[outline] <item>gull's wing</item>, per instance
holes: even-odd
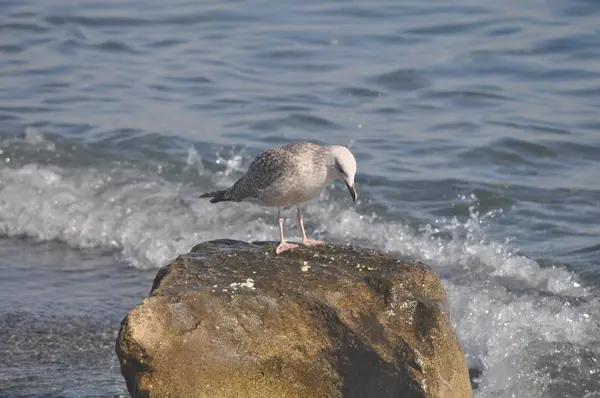
[[[236,201],[259,199],[261,191],[267,188],[280,179],[293,168],[296,167],[293,161],[293,155],[281,148],[267,150],[258,155],[249,165],[247,173],[242,177],[229,189],[225,195],[229,200]]]

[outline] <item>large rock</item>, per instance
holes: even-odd
[[[261,398],[278,397],[471,397],[471,390],[465,358],[444,310],[446,295],[439,278],[423,263],[402,261],[381,252],[350,247],[329,246],[294,250],[275,257],[273,244],[250,244],[236,241],[220,240],[200,244],[159,271],[152,288],[152,293],[123,320],[116,347],[128,388],[133,397],[252,397]]]

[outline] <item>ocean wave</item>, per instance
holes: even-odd
[[[364,207],[353,208],[347,198],[338,194],[341,188],[334,186],[322,194],[320,199],[307,205],[305,222],[313,237],[340,243],[351,243],[372,247],[401,256],[422,260],[431,265],[441,277],[449,294],[450,314],[466,353],[469,365],[482,371],[477,396],[494,397],[501,391],[529,391],[535,396],[544,388],[531,386],[532,381],[549,386],[553,383],[538,356],[532,356],[530,352],[541,344],[548,346],[569,344],[573,348],[597,355],[594,343],[600,329],[600,305],[591,288],[565,267],[544,266],[522,254],[508,241],[493,240],[486,230],[505,214],[501,208],[479,213],[479,199],[474,194],[456,198],[469,207],[468,217],[447,217],[416,227],[374,213],[366,215]],[[142,170],[119,162],[110,162],[92,167],[65,167],[49,164],[0,165],[0,233],[6,237],[21,237],[41,241],[60,241],[74,248],[95,248],[114,251],[125,262],[138,269],[150,269],[160,267],[199,242],[219,238],[246,240],[275,240],[277,236],[276,211],[249,204],[234,203],[214,205],[195,197],[205,190],[229,185],[238,177],[248,159],[240,153],[215,154],[215,167],[208,167],[195,149],[191,147],[180,163],[183,171],[196,173],[211,185],[203,188],[194,183],[170,180],[157,171]],[[50,151],[55,150],[50,142],[34,130],[29,130],[22,139],[25,145]],[[287,210],[286,237],[292,241],[300,238],[292,210]]]

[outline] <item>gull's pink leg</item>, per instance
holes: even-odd
[[[306,246],[313,246],[324,245],[325,243],[326,242],[315,240],[310,239],[306,237],[305,229],[303,223],[303,216],[300,208],[298,205],[297,212],[297,219],[300,226],[301,231],[302,235],[302,244]]]
[[[282,209],[278,208],[278,216],[280,235],[280,243],[277,248],[276,250],[276,254],[278,255],[288,250],[289,250],[300,247],[296,244],[292,244],[285,241],[283,233],[283,218],[281,215],[281,210]]]

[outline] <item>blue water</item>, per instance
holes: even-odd
[[[147,294],[156,269],[199,242],[211,239],[274,240],[278,236],[274,211],[247,204],[210,204],[195,197],[200,193],[232,184],[260,150],[294,140],[349,145],[357,158],[359,202],[353,206],[344,186],[336,183],[306,209],[306,225],[312,237],[339,243],[350,242],[425,261],[433,266],[448,290],[451,316],[474,375],[475,397],[600,397],[600,2],[593,0],[489,1],[418,1],[192,2],[121,1],[0,0],[0,389],[1,397],[53,396],[57,397],[118,396],[126,392],[113,349],[120,319]],[[291,211],[285,228],[292,241],[300,236]]]

